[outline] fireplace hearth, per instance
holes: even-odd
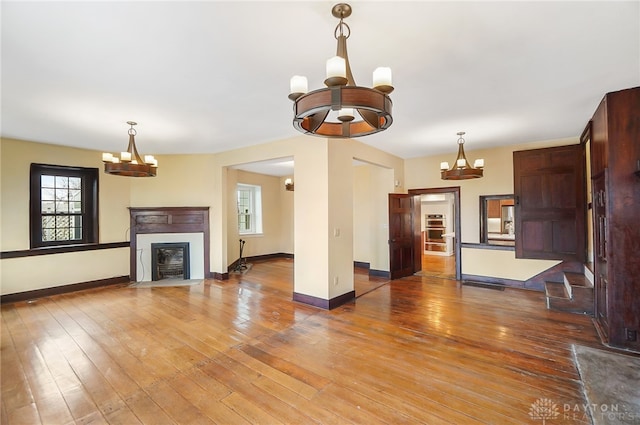
[[[190,279],[189,249],[189,242],[178,242],[176,243],[151,243],[152,277],[153,281],[169,279]]]

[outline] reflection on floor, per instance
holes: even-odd
[[[354,287],[356,298],[361,296],[374,290],[390,282],[388,278],[369,276],[369,270],[365,268],[354,267]]]
[[[422,271],[416,274],[422,276],[431,276],[455,279],[455,255],[448,256],[430,255],[422,255]]]

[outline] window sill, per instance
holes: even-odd
[[[465,243],[461,243],[462,248],[482,249],[489,250],[515,251],[515,246],[503,245],[499,245],[483,243]]]
[[[122,242],[102,243],[70,245],[53,247],[44,247],[25,250],[9,251],[0,252],[0,259],[17,258],[45,255],[60,254],[64,253],[88,251],[106,249],[110,249],[128,247],[130,246],[130,241]]]

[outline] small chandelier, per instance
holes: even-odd
[[[156,177],[158,162],[152,155],[145,155],[143,160],[140,156],[136,148],[134,136],[137,134],[133,127],[138,123],[131,121],[126,122],[132,127],[128,130],[129,138],[129,142],[127,151],[121,152],[119,158],[110,153],[102,153],[102,159],[105,165],[104,172],[110,174],[131,177]]]
[[[465,142],[462,136],[466,133],[464,132],[458,132],[457,134],[459,137],[457,141],[458,145],[458,154],[453,166],[450,169],[448,162],[441,162],[440,166],[441,172],[441,178],[444,180],[461,180],[479,178],[483,177],[484,159],[476,159],[473,168],[469,163],[465,155],[463,146]]]
[[[373,88],[357,86],[352,74],[347,53],[346,41],[350,34],[350,27],[343,21],[353,13],[351,6],[342,2],[332,7],[332,15],[340,20],[334,31],[334,35],[337,40],[337,55],[327,60],[325,85],[328,87],[308,92],[307,78],[303,76],[293,76],[291,80],[289,99],[294,100],[294,115],[293,124],[295,128],[305,134],[333,138],[357,137],[376,133],[388,129],[392,123],[392,102],[388,94],[393,91],[390,68],[382,67],[375,69],[373,75]],[[328,114],[333,111],[331,118]]]

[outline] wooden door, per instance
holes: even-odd
[[[412,275],[421,269],[421,254],[420,247],[421,243],[420,222],[420,205],[413,195],[397,194],[389,194],[389,238],[390,260],[390,271],[391,279],[395,279]]]
[[[514,174],[516,253],[517,258],[547,259],[584,262],[586,254],[585,236],[586,232],[586,207],[583,148],[580,144],[558,147],[514,152]]]

